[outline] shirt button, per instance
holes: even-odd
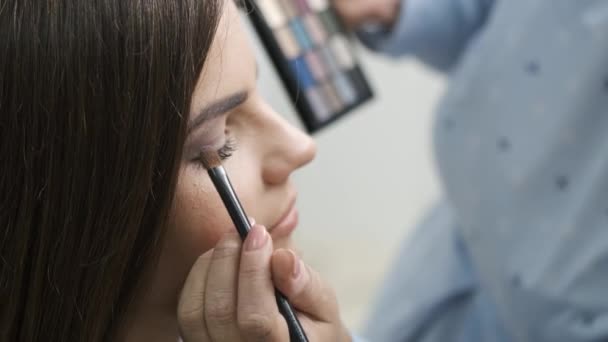
[[[528,73],[530,75],[537,75],[540,73],[541,67],[539,63],[537,61],[533,60],[525,64],[524,68],[527,74]]]
[[[593,325],[596,319],[596,315],[593,313],[587,312],[585,313],[581,313],[578,318],[579,322],[586,326]]]
[[[516,288],[521,288],[522,286],[522,280],[520,275],[516,274],[515,274],[511,277],[510,281],[511,285]]]

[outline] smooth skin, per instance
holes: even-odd
[[[223,238],[215,249],[205,254],[198,259],[186,282],[180,302],[179,318],[183,339],[188,342],[227,341],[289,341],[288,329],[285,321],[278,311],[274,294],[274,286],[284,293],[298,312],[298,316],[308,336],[310,341],[350,341],[350,336],[339,320],[338,307],[334,293],[319,276],[307,266],[291,251],[284,249],[273,250],[272,239],[263,226],[255,225],[244,244],[241,244],[237,234],[229,234]]]
[[[230,102],[237,105],[191,132],[184,149],[184,160],[176,191],[176,206],[172,213],[174,228],[166,242],[165,252],[161,255],[158,282],[174,281],[182,275],[181,265],[191,265],[179,294],[177,317],[180,337],[186,342],[289,341],[287,325],[278,310],[275,297],[275,286],[289,298],[310,340],[332,342],[351,341],[350,335],[341,320],[334,291],[309,267],[304,264],[295,253],[290,230],[273,229],[281,222],[281,216],[297,196],[288,175],[314,158],[314,144],[308,136],[291,126],[269,107],[256,90],[256,61],[233,0],[226,0],[214,43],[194,93],[190,120],[219,100],[245,93],[247,98]],[[260,223],[254,225],[245,242],[241,242],[206,172],[195,159],[201,151],[221,148],[229,138],[236,140],[238,150],[223,163],[248,214]]]

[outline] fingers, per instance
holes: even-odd
[[[377,6],[374,10],[373,17],[379,22],[385,25],[393,25],[397,18],[399,14],[401,9],[401,5],[402,1],[400,0],[385,0],[382,6]]]
[[[185,341],[210,342],[211,340],[208,334],[204,319],[205,297],[204,297],[208,267],[211,261],[212,251],[209,251],[198,258],[191,270],[185,282],[181,292],[178,307],[178,319],[181,335]]]
[[[325,322],[331,322],[339,315],[336,297],[333,291],[321,278],[317,273],[306,265],[291,251],[283,249],[279,249],[274,252],[272,256],[272,273],[275,286],[288,298],[290,302],[297,310],[306,314],[317,320]]]
[[[289,337],[287,326],[285,321],[280,314],[277,307],[271,275],[270,260],[272,253],[272,241],[265,228],[259,225],[255,225],[250,232],[243,246],[240,262],[238,285],[237,321],[243,338],[248,341],[287,341]]]
[[[337,311],[336,307],[322,302],[326,299],[319,299],[320,306],[314,296],[319,295],[335,303],[333,292],[329,291],[330,295],[326,295],[328,288],[324,287],[317,275],[301,264],[301,272],[296,272],[297,259],[291,252],[283,251],[286,255],[279,251],[271,266],[272,250],[272,240],[264,227],[255,224],[244,244],[240,243],[239,238],[235,233],[224,237],[213,250],[200,257],[194,265],[184,285],[178,307],[178,317],[180,324],[181,333],[185,341],[207,342],[218,341],[287,341],[289,335],[286,323],[277,308],[274,285],[272,279],[272,269],[276,268],[284,291],[286,295],[294,300],[293,306],[309,313],[311,317],[321,317],[330,316]],[[295,273],[295,277],[283,276],[289,272]],[[324,313],[325,307],[330,307],[331,311]],[[284,266],[286,259],[290,266]]]
[[[237,318],[236,310],[237,304],[237,288],[239,264],[241,244],[239,237],[235,232],[227,235],[218,243],[214,249],[208,271],[211,276],[207,280],[205,294],[205,298],[204,317],[209,335],[213,341],[240,341],[240,336],[236,322]]]
[[[370,22],[377,22],[383,24],[389,25],[393,23],[397,17],[400,8],[401,0],[359,0],[355,1],[351,0],[333,0],[334,7],[344,22],[351,28],[356,28],[362,24]]]

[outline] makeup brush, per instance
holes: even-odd
[[[221,163],[221,159],[216,152],[201,152],[200,159],[205,167],[229,214],[242,240],[244,240],[251,228],[249,220],[237,196],[226,172]],[[280,313],[282,314],[286,321],[288,326],[291,342],[308,342],[308,339],[293,309],[285,296],[279,291],[275,289],[275,295]]]

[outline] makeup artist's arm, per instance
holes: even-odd
[[[307,266],[292,252],[285,250],[273,251],[273,240],[263,227],[255,225],[243,244],[237,234],[229,234],[220,241],[215,248],[199,258],[193,267],[186,281],[180,297],[178,315],[182,337],[185,342],[223,342],[256,341],[279,342],[289,341],[287,325],[278,310],[275,297],[275,286],[286,296],[297,312],[300,321],[310,341],[329,342],[350,342],[351,338],[340,318],[336,297],[332,289],[321,279],[319,275]]]
[[[369,12],[367,17],[357,16],[358,29],[357,33],[361,41],[371,49],[385,53],[392,56],[401,56],[407,54],[418,57],[424,62],[438,69],[448,71],[458,59],[470,40],[484,24],[496,0],[401,0],[401,5],[397,11],[396,18],[391,26],[379,21]],[[345,10],[346,6],[365,6],[360,3],[372,3],[377,0],[360,0],[356,2],[349,0],[333,0],[335,8],[345,21],[353,21],[348,18],[351,12],[360,13],[353,9]]]

